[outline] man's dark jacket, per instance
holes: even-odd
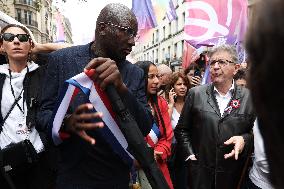
[[[191,189],[236,189],[245,163],[253,141],[251,132],[255,118],[250,96],[248,89],[241,87],[235,86],[231,100],[229,106],[232,100],[237,100],[240,102],[240,106],[236,108],[232,108],[231,112],[227,111],[222,117],[214,94],[214,88],[212,84],[208,84],[190,89],[183,109],[179,121],[175,130],[175,136],[178,142],[178,144],[182,149],[184,160],[189,157],[189,155],[195,154],[197,161],[188,160],[189,162],[189,178]],[[231,158],[225,160],[223,155],[229,153],[233,149],[233,145],[225,147],[224,142],[233,136],[243,136],[245,141],[245,147],[238,160]]]
[[[61,157],[59,166],[58,183],[62,184],[67,183],[71,183],[77,185],[81,185],[99,188],[121,188],[129,185],[129,169],[127,165],[123,163],[121,159],[116,155],[108,144],[95,130],[88,133],[96,139],[96,143],[93,147],[77,136],[73,135],[68,139],[59,145]],[[45,92],[43,96],[40,116],[37,118],[43,127],[48,127],[51,115],[57,99],[62,88],[64,81],[82,72],[84,68],[87,64],[94,56],[90,50],[91,44],[80,46],[76,46],[60,50],[50,54],[46,79],[44,84]],[[129,91],[121,96],[124,103],[128,108],[136,120],[143,135],[147,135],[151,128],[152,122],[151,114],[147,106],[145,94],[145,83],[143,73],[141,69],[127,61],[117,64],[123,80]],[[86,102],[86,97],[79,93],[72,104],[70,106],[69,113],[71,113],[80,105]]]

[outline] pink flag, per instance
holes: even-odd
[[[228,44],[237,44],[242,40],[245,33],[246,26],[247,22],[247,0],[202,0],[204,1],[196,0],[187,0],[185,3],[186,9],[185,30],[185,40],[194,46],[209,45],[215,45],[227,43]]]
[[[62,17],[63,16],[59,13],[61,12],[57,12],[55,19],[56,19],[56,37],[54,42],[65,42],[65,36],[63,24]]]

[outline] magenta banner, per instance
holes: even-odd
[[[187,0],[185,3],[186,8],[185,29],[185,40],[189,42],[192,45],[196,47],[204,45],[209,46],[227,43],[228,44],[237,44],[242,41],[246,30],[247,24],[247,0]]]

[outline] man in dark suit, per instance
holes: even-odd
[[[77,46],[60,50],[51,54],[49,58],[46,81],[44,84],[45,93],[42,101],[41,114],[38,120],[43,127],[48,127],[57,97],[63,86],[64,81],[80,73],[85,69],[93,69],[94,74],[92,79],[99,84],[102,89],[111,84],[115,87],[121,98],[124,103],[134,117],[140,129],[144,135],[147,135],[151,128],[152,124],[151,114],[147,106],[145,95],[145,87],[142,70],[126,60],[126,56],[131,52],[132,46],[134,46],[137,32],[137,21],[130,9],[123,5],[119,4],[109,4],[101,10],[96,23],[95,41],[83,46]],[[104,189],[108,188],[117,189],[123,189],[128,188],[129,180],[129,167],[115,154],[113,150],[101,135],[99,134],[98,129],[103,126],[102,122],[93,123],[88,120],[100,118],[104,116],[99,113],[88,113],[93,108],[91,104],[85,103],[87,98],[79,94],[71,105],[68,113],[65,117],[62,130],[72,135],[60,145],[61,159],[59,166],[57,185],[58,189],[78,188],[83,189]]]
[[[227,45],[223,45],[213,49],[211,55],[209,64],[212,83],[190,89],[183,109],[179,121],[175,130],[175,136],[180,147],[182,148],[184,160],[189,162],[189,180],[191,189],[236,189],[240,180],[243,169],[250,150],[252,139],[251,132],[255,118],[249,92],[246,88],[239,87],[234,82],[233,77],[236,73],[239,67],[236,51],[234,47]]]

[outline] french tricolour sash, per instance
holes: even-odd
[[[59,145],[64,140],[65,136],[60,130],[64,117],[70,104],[74,99],[80,90],[88,97],[90,103],[92,103],[94,107],[92,111],[95,112],[102,112],[103,114],[102,120],[104,123],[104,127],[100,129],[96,130],[108,143],[112,148],[116,154],[120,156],[121,159],[129,165],[129,167],[132,167],[134,158],[127,150],[128,144],[126,140],[114,118],[114,113],[112,110],[110,102],[104,91],[102,91],[98,85],[91,80],[88,76],[88,72],[82,73],[75,76],[65,82],[55,110],[53,115],[51,131],[52,138],[55,145]]]
[[[95,112],[102,112],[103,114],[102,120],[104,123],[104,127],[100,129],[96,130],[108,143],[112,148],[117,155],[132,168],[134,158],[127,150],[128,144],[118,125],[115,120],[114,112],[112,110],[110,102],[105,92],[101,90],[99,86],[90,79],[91,72],[82,73],[77,75],[68,80],[65,81],[63,88],[61,92],[52,118],[51,125],[51,134],[53,141],[55,145],[59,145],[67,137],[66,133],[60,132],[60,130],[65,115],[71,102],[72,102],[80,90],[88,97],[89,102],[93,104],[94,107],[92,111]],[[156,124],[153,124],[152,130],[150,132],[147,137],[147,141],[149,146],[154,147],[158,140],[160,133],[159,129]]]

